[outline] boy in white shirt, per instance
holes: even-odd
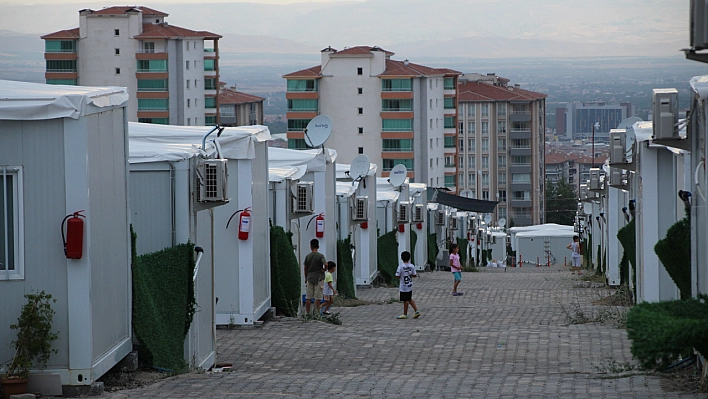
[[[415,312],[413,317],[416,318],[420,317],[420,313],[417,308],[415,303],[412,298],[412,278],[418,277],[415,268],[415,266],[410,263],[411,255],[407,250],[401,253],[401,260],[404,262],[399,265],[395,275],[399,278],[400,283],[399,286],[400,299],[404,304],[404,313],[396,318],[400,319],[407,319],[407,315],[409,304],[410,304]]]

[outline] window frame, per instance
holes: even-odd
[[[11,176],[12,192],[12,232],[14,239],[12,243],[13,253],[13,270],[6,269],[5,265],[10,256],[5,249],[0,255],[0,281],[15,280],[24,280],[24,220],[23,175],[21,166],[7,166],[0,166],[0,197],[3,205],[0,211],[3,215],[0,226],[3,232],[2,237],[4,237],[8,228],[4,214],[9,213],[6,201],[8,194],[6,190],[7,184],[6,182],[7,176]],[[7,237],[3,240],[7,243]],[[5,248],[5,242],[2,247]]]

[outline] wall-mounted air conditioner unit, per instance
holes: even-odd
[[[439,226],[444,226],[445,224],[445,212],[441,210],[437,210],[435,214],[435,224]]]
[[[409,223],[410,217],[410,212],[411,206],[410,202],[404,201],[398,203],[396,218],[396,222],[399,224],[404,224]]]
[[[496,244],[496,237],[497,236],[493,235],[491,237],[491,244]]]
[[[449,222],[450,230],[458,230],[458,221],[457,217],[454,216],[450,218]]]
[[[314,182],[300,182],[295,185],[293,200],[293,205],[292,209],[294,213],[314,213],[313,200],[313,194]]]
[[[610,164],[623,164],[627,163],[626,148],[626,131],[610,131]]]
[[[224,159],[211,159],[204,160],[197,165],[197,202],[201,202],[228,201],[228,160]]]
[[[425,208],[423,204],[416,204],[413,209],[412,222],[415,223],[423,223],[425,220]]]
[[[623,178],[622,170],[617,168],[610,168],[610,179],[609,184],[612,186],[619,186],[623,185],[622,176]]]
[[[476,227],[475,224],[475,220],[474,218],[471,218],[467,219],[467,230],[473,231]]]
[[[588,199],[588,188],[587,184],[580,184],[579,193],[579,197],[581,201],[584,200]]]
[[[352,221],[368,221],[368,196],[360,196],[355,198],[354,204],[354,208],[352,214]]]
[[[691,0],[690,11],[690,47],[695,50],[700,50],[708,48],[708,0]]]
[[[653,103],[652,107],[653,113],[653,140],[672,140],[679,139],[678,128],[678,91],[672,88],[670,89],[653,89],[653,96],[652,94]]]
[[[600,176],[601,170],[600,168],[591,168],[589,172],[590,172],[590,177],[589,190],[595,191],[596,190],[600,190],[602,189]]]

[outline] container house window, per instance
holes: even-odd
[[[22,195],[22,178],[21,167],[0,167],[0,280],[15,279],[20,279],[24,277],[22,236],[24,232],[23,226]]]

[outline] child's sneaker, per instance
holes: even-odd
[[[396,318],[398,319],[407,319],[407,315],[401,315]]]
[[[420,312],[416,311],[413,318],[417,318],[421,316]]]

